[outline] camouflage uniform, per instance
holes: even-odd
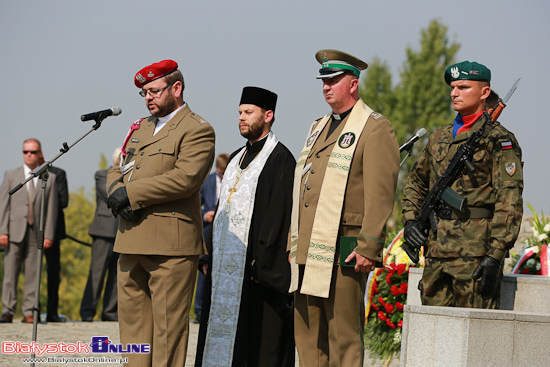
[[[519,232],[523,209],[522,195],[523,185],[521,150],[514,135],[497,122],[486,125],[485,132],[471,161],[476,170],[474,174],[466,170],[450,187],[459,194],[467,198],[467,208],[487,208],[493,217],[475,219],[456,211],[461,219],[444,219],[440,217],[435,236],[430,230],[426,248],[426,262],[423,279],[419,286],[421,291],[423,304],[433,305],[490,308],[498,308],[500,282],[496,287],[493,297],[489,300],[482,300],[478,288],[478,282],[474,282],[471,276],[485,254],[502,262],[507,252],[513,246]],[[459,134],[453,140],[453,124],[448,124],[432,133],[426,146],[412,168],[404,189],[404,198],[402,202],[403,222],[416,219],[424,198],[447,167],[461,144],[466,141],[473,131],[479,129],[485,118],[482,114],[470,130]]]

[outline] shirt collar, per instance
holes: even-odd
[[[180,110],[186,106],[186,105],[185,101],[184,104],[180,107],[169,114],[165,116],[161,117],[158,117],[158,122],[159,122],[164,125],[165,124],[173,118]]]
[[[350,113],[353,108],[353,107],[348,110],[342,113],[338,114],[332,113],[333,119],[339,121],[343,120]]]

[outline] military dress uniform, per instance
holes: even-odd
[[[140,213],[138,221],[128,221],[121,216],[113,251],[120,253],[118,268],[118,293],[121,342],[138,344],[147,343],[151,345],[151,354],[128,354],[130,366],[159,366],[184,365],[188,338],[188,318],[194,287],[199,255],[206,253],[202,237],[202,223],[199,192],[213,162],[215,134],[210,124],[184,104],[166,124],[154,135],[158,118],[153,116],[138,121],[134,124],[123,148],[124,153],[121,163],[109,170],[107,178],[107,191],[110,197],[118,188],[125,187],[131,210]],[[143,75],[156,77],[154,73],[157,64],[153,64]],[[177,68],[176,62],[165,62],[160,63],[172,67],[167,73]],[[140,72],[136,76],[136,85],[141,86],[142,76]]]
[[[354,252],[372,261],[381,261],[385,239],[385,224],[392,212],[399,165],[399,149],[391,123],[380,114],[373,111],[359,97],[357,89],[336,88],[324,96],[333,111],[317,121],[311,126],[295,170],[292,219],[289,245],[292,274],[290,291],[295,294],[295,340],[301,367],[338,366],[347,367],[363,365],[364,348],[363,333],[365,317],[363,295],[367,273],[355,270],[355,265],[339,266],[342,236],[348,237],[358,244]],[[346,80],[355,87],[361,72],[369,66],[363,61],[342,51],[326,49],[316,53],[315,58],[321,65],[317,79],[328,79],[323,84],[323,91]]]
[[[398,171],[399,158],[398,145],[390,122],[380,114],[375,113],[370,116],[357,144],[350,168],[339,229],[339,236],[358,237],[358,247],[354,250],[363,256],[378,262],[382,261],[385,233],[385,223],[392,212]],[[295,294],[295,339],[300,352],[300,359],[311,361],[319,360],[320,365],[328,365],[327,360],[333,365],[348,366],[362,365],[364,344],[362,334],[365,313],[362,300],[367,273],[356,272],[353,267],[338,267],[339,247],[338,242],[333,271],[332,280],[328,299],[303,295],[298,290]],[[300,266],[301,275],[308,256],[309,241],[322,184],[325,178],[325,173],[332,150],[343,130],[348,116],[339,125],[327,138],[330,122],[324,128],[307,158],[305,165],[311,164],[309,175],[304,175],[300,186],[303,190],[299,205],[299,231],[296,261]],[[329,329],[329,338],[335,342],[323,346],[322,329]],[[325,308],[335,310],[333,315],[317,314],[318,310]],[[306,347],[317,344],[316,348]],[[321,335],[313,330],[319,330]]]
[[[487,308],[498,308],[500,295],[498,283],[490,299],[482,299],[479,293],[478,284],[472,278],[472,274],[486,254],[502,262],[507,252],[515,243],[521,223],[523,208],[522,198],[523,182],[521,149],[514,135],[497,122],[489,122],[470,163],[475,167],[475,174],[466,170],[451,186],[453,190],[467,199],[467,210],[463,212],[445,207],[439,210],[436,235],[430,232],[425,250],[426,261],[423,278],[419,286],[423,304],[430,305]],[[482,115],[469,130],[453,137],[453,123],[446,125],[432,133],[426,146],[412,168],[405,186],[402,204],[404,225],[408,220],[415,220],[424,199],[441,174],[445,171],[460,145],[466,141],[475,130],[479,129],[487,117]],[[449,275],[454,278],[454,290],[447,289],[441,279]]]

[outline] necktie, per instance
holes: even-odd
[[[34,223],[34,213],[33,213],[34,195],[35,190],[34,183],[34,179],[31,179],[28,184],[28,197],[29,201],[28,220],[28,224],[31,225]]]

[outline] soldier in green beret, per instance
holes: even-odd
[[[498,122],[491,122],[485,111],[487,98],[491,95],[491,71],[480,63],[464,61],[450,66],[445,70],[445,81],[450,85],[453,109],[458,112],[454,122],[446,125],[432,133],[426,146],[412,168],[405,187],[402,207],[405,239],[411,246],[419,248],[426,243],[425,266],[420,286],[422,303],[426,305],[495,309],[499,307],[503,260],[507,252],[514,244],[519,232],[523,209],[522,195],[523,183],[521,149],[514,135]],[[463,213],[451,207],[439,209],[437,231],[425,233],[416,219],[424,198],[447,167],[460,146],[487,120],[489,120],[471,161],[475,169],[474,173],[467,170],[450,186],[453,190],[467,199],[467,208]]]

